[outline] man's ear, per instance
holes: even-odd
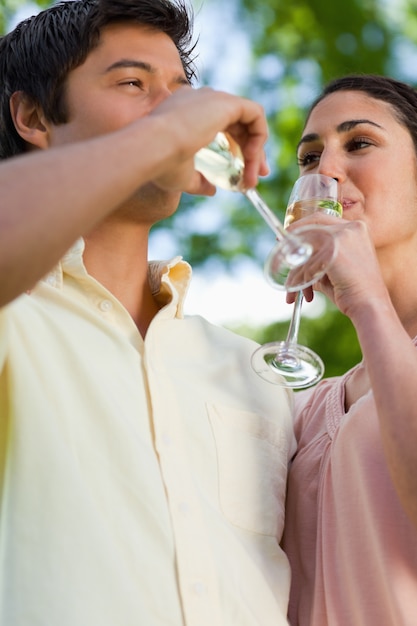
[[[29,144],[28,148],[33,147],[44,149],[49,148],[49,126],[46,122],[43,112],[40,107],[26,94],[22,91],[15,91],[10,98],[10,111],[17,133]]]

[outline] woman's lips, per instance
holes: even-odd
[[[354,206],[356,202],[353,200],[344,198],[342,201],[343,212],[344,211],[346,211],[350,209]]]

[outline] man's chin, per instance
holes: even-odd
[[[172,199],[176,199],[178,203],[181,196],[181,192],[177,191],[172,191],[163,189],[151,182],[143,186],[138,190],[139,197],[144,199],[149,197],[157,199],[160,198],[162,202],[165,201],[172,201]]]
[[[149,221],[154,223],[170,217],[178,208],[181,197],[181,192],[164,190],[152,183],[146,185],[141,187],[132,198],[134,206],[134,213],[138,216],[149,216]]]

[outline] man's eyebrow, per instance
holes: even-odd
[[[125,58],[127,59],[121,59],[113,63],[105,69],[105,74],[109,73],[117,69],[122,68],[137,68],[145,71],[150,74],[155,74],[156,70],[152,65],[146,62],[138,60]],[[178,75],[173,82],[180,84],[189,85],[189,81],[187,79],[185,75],[179,74]]]
[[[370,120],[366,119],[359,119],[355,120],[348,120],[341,123],[335,128],[338,133],[349,131],[359,125],[364,124],[368,124],[374,126],[378,128],[383,128],[378,124]],[[319,140],[319,135],[316,133],[311,133],[302,137],[300,141],[297,145],[297,152],[302,144],[311,142]]]
[[[149,63],[141,61],[130,59],[121,59],[111,64],[111,65],[106,68],[105,73],[108,73],[116,69],[123,68],[128,68],[133,67],[141,69],[151,74],[155,72],[155,70]]]

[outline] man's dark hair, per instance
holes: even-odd
[[[10,98],[14,92],[22,91],[36,104],[40,106],[47,120],[55,124],[65,123],[68,119],[65,95],[65,86],[68,73],[83,63],[88,55],[99,43],[101,30],[109,24],[130,21],[148,26],[164,33],[170,37],[178,50],[187,79],[191,82],[195,75],[193,52],[195,47],[192,41],[192,11],[180,0],[69,0],[59,3],[18,24],[14,30],[0,39],[0,158],[4,159],[26,151],[26,144],[16,130],[10,112]]]

